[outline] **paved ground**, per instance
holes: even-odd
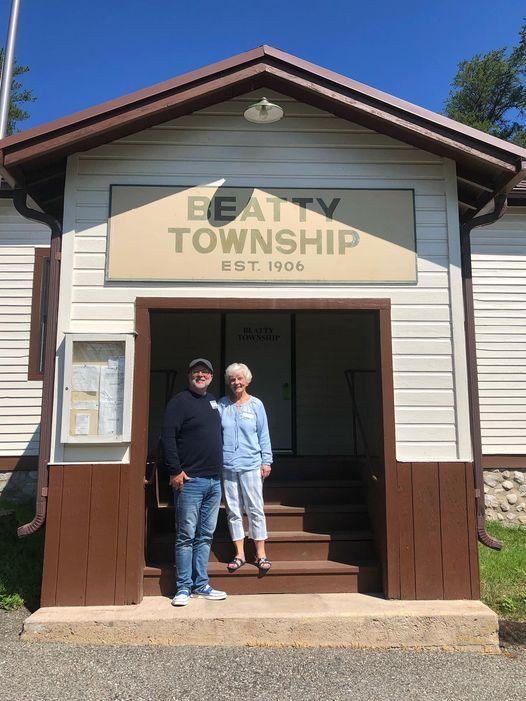
[[[526,684],[526,648],[509,648],[502,656],[459,653],[370,652],[338,649],[191,648],[109,646],[105,647],[23,643],[17,637],[26,612],[0,612],[0,701],[8,701],[180,701],[205,701],[232,698],[269,698],[278,701],[346,701],[356,699],[363,701],[390,700],[446,701],[460,699],[464,701],[524,701]]]

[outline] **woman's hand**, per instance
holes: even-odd
[[[270,475],[271,471],[271,466],[269,465],[262,465],[261,468],[261,475],[262,479],[264,479],[268,477]]]

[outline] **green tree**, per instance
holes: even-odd
[[[36,100],[31,90],[24,88],[18,77],[26,73],[30,70],[28,66],[21,66],[15,61],[11,86],[10,106],[9,110],[7,130],[8,135],[20,130],[18,128],[18,123],[29,118],[29,114],[24,108],[24,106]],[[3,68],[4,58],[4,50],[0,48],[0,72]]]
[[[482,55],[477,53],[471,60],[460,61],[445,107],[445,114],[453,119],[519,145],[526,147],[526,22],[520,31],[518,44],[510,50],[506,48],[497,49]]]

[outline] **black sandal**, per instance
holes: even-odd
[[[259,572],[258,575],[260,577],[264,576],[271,568],[272,564],[265,555],[264,557],[256,558],[254,563],[258,569]]]
[[[227,567],[227,571],[230,573],[234,573],[244,565],[246,564],[246,561],[238,557],[235,557],[232,561],[228,563]]]

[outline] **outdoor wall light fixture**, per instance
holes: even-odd
[[[251,105],[244,113],[245,119],[250,122],[260,124],[277,122],[283,117],[284,113],[282,108],[275,104],[270,102],[263,96],[259,101]]]

